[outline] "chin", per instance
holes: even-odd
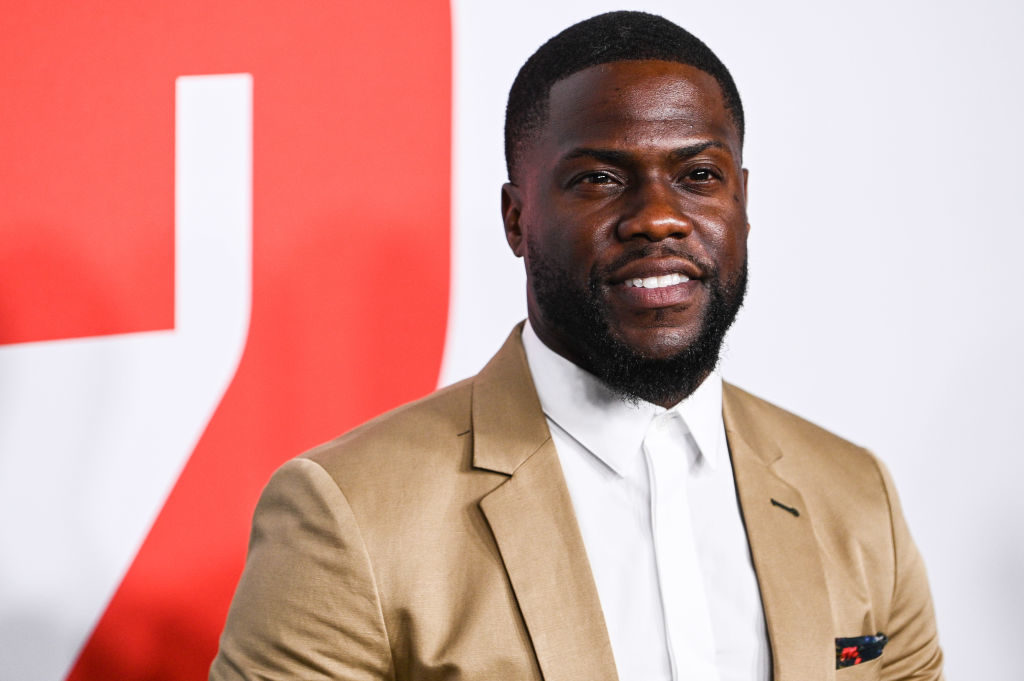
[[[686,352],[699,335],[697,330],[677,327],[648,327],[640,328],[624,329],[617,333],[612,333],[617,340],[637,355],[651,360],[667,360]]]

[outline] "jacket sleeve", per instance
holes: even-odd
[[[887,635],[889,639],[882,656],[883,664],[881,678],[887,681],[943,681],[943,656],[939,644],[935,616],[924,564],[910,534],[889,472],[879,460],[878,464],[889,503],[895,556],[895,578]]]
[[[303,679],[313,681],[336,679],[351,681],[376,681],[394,678],[391,652],[371,564],[354,517],[341,490],[327,472],[316,462],[301,458],[288,462],[274,474],[262,495],[255,511],[246,565],[235,594],[209,677],[210,681]]]

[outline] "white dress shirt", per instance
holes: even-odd
[[[522,336],[531,373],[558,453],[597,588],[620,681],[769,681],[770,657],[760,596],[737,500],[722,416],[722,383],[719,374],[711,374],[691,396],[670,410],[642,401],[635,405],[624,401],[593,376],[546,347],[527,322]]]

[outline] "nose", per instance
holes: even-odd
[[[693,231],[693,222],[683,209],[678,189],[664,182],[648,181],[636,187],[617,228],[619,238],[625,240],[641,238],[656,242],[669,237],[684,238]]]

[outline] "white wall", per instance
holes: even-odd
[[[1014,431],[1022,405],[1024,313],[1014,269],[1024,244],[1015,191],[1024,181],[1019,160],[1024,154],[1024,134],[1018,124],[1024,78],[1023,9],[1012,2],[939,3],[907,2],[812,3],[790,2],[642,2],[631,6],[664,14],[704,39],[730,68],[743,96],[748,121],[745,165],[750,169],[751,291],[730,339],[723,370],[727,378],[874,450],[888,463],[899,485],[908,519],[928,564],[950,679],[1011,679],[1021,675],[1013,653],[1024,636],[1024,509],[1022,448]],[[575,21],[622,5],[605,1],[565,2],[531,0],[507,5],[465,1],[453,3],[456,69],[453,283],[452,315],[442,383],[475,373],[525,311],[521,264],[506,251],[499,216],[499,186],[505,180],[501,136],[505,95],[519,65],[548,37]]]

